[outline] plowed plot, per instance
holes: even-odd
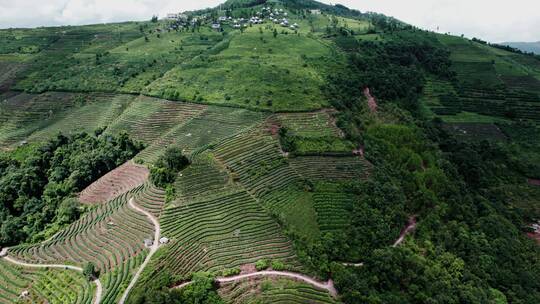
[[[106,202],[115,198],[143,184],[148,179],[149,171],[146,167],[136,164],[131,161],[126,162],[126,163],[105,175],[93,183],[81,192],[79,198],[82,203],[89,204]]]

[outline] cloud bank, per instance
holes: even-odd
[[[425,29],[434,30],[438,28],[440,32],[450,32],[454,34],[464,34],[469,37],[477,37],[494,42],[509,41],[540,41],[540,1],[536,0],[495,1],[489,0],[413,0],[407,1],[385,0],[343,0],[337,2],[362,11],[372,11],[386,14]],[[192,10],[216,6],[222,1],[216,0],[181,1],[177,0],[20,0],[0,0],[0,28],[87,24],[136,20],[147,20],[154,14],[162,16],[169,12]]]

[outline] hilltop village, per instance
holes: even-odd
[[[289,13],[282,8],[275,8],[267,6],[251,14],[240,14],[243,16],[235,16],[231,10],[220,10],[211,14],[194,15],[189,12],[175,13],[168,13],[164,19],[169,26],[168,30],[178,30],[200,26],[208,26],[217,31],[223,31],[226,26],[235,29],[243,29],[256,24],[271,24],[295,31],[301,28],[299,24],[290,20]],[[321,9],[305,10],[302,15],[305,16],[306,14],[321,15]]]

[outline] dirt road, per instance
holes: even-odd
[[[287,277],[303,281],[307,283],[320,289],[327,290],[333,297],[337,297],[337,291],[335,288],[332,280],[325,282],[321,282],[314,279],[308,276],[302,274],[284,271],[279,271],[267,270],[265,271],[261,271],[245,274],[238,275],[229,277],[222,277],[216,278],[216,281],[220,283],[224,283],[237,281],[253,277],[264,276],[274,276]],[[191,282],[186,282],[174,287],[175,288],[182,288],[187,286],[191,284]]]
[[[83,269],[80,267],[70,265],[56,264],[32,264],[19,261],[6,255],[7,253],[7,248],[4,248],[0,254],[0,256],[3,256],[3,259],[11,263],[21,266],[29,268],[48,268],[67,269],[83,273]],[[93,304],[99,304],[101,300],[103,290],[102,285],[99,279],[93,281],[96,285],[96,292],[94,298]]]
[[[128,203],[131,208],[147,216],[155,226],[153,245],[150,247],[150,251],[149,253],[126,289],[119,302],[119,304],[124,304],[131,290],[135,285],[139,278],[142,272],[145,268],[157,250],[159,249],[160,245],[159,241],[161,237],[161,228],[158,219],[153,216],[152,214],[136,205],[134,200],[135,199],[131,198]]]

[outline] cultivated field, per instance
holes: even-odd
[[[50,304],[65,303],[91,304],[94,293],[94,286],[89,282],[79,273],[68,270],[46,270],[25,268],[0,260],[0,303],[52,303]]]
[[[220,284],[219,294],[222,296],[226,303],[234,304],[247,303],[301,303],[324,304],[337,303],[328,293],[326,290],[320,290],[308,284],[296,282],[292,280],[279,278],[258,277],[254,279],[252,278],[240,281]]]

